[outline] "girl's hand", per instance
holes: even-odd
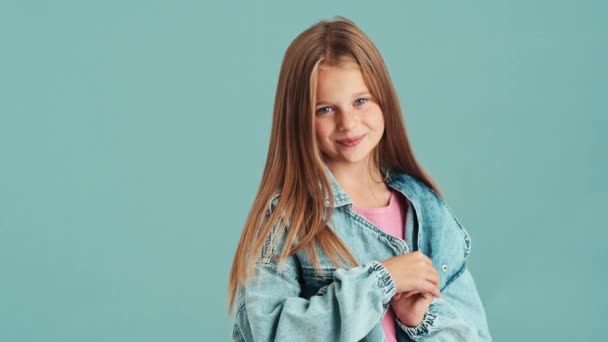
[[[419,324],[423,319],[434,297],[432,293],[422,293],[414,291],[402,292],[395,295],[391,300],[391,306],[399,320],[406,325],[410,327],[413,327]]]
[[[419,251],[407,253],[396,257],[390,258],[381,262],[388,271],[395,284],[397,293],[404,292],[429,293],[437,297],[441,296],[438,286],[440,279],[439,274],[433,266],[431,259]]]

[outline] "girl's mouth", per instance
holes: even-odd
[[[361,136],[349,139],[347,139],[337,140],[337,143],[343,146],[347,147],[351,147],[356,145],[362,140],[365,135],[361,135]]]

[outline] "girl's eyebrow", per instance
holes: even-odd
[[[370,94],[369,91],[361,91],[352,95],[352,98],[356,98],[363,95],[368,95]],[[329,101],[325,101],[323,100],[321,101],[317,101],[317,105],[316,103],[317,107],[318,105],[327,103]]]

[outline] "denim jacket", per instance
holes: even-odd
[[[333,191],[334,209],[329,225],[346,244],[360,264],[348,269],[335,267],[319,248],[321,274],[315,274],[311,260],[301,250],[288,258],[285,266],[278,268],[277,257],[285,241],[286,231],[279,235],[274,228],[255,264],[256,280],[237,289],[235,319],[232,337],[234,341],[280,341],[284,342],[307,341],[377,342],[387,341],[380,321],[390,305],[390,300],[397,291],[392,278],[380,261],[414,251],[419,250],[431,259],[440,276],[439,288],[442,294],[442,298],[434,298],[422,321],[416,327],[408,327],[396,318],[398,341],[491,341],[485,313],[472,276],[466,265],[471,246],[469,234],[435,192],[418,179],[406,174],[394,172],[387,173],[386,184],[406,197],[412,210],[407,211],[405,240],[386,234],[370,222],[352,210],[352,201],[326,167]],[[280,193],[269,203],[268,214],[275,208]],[[272,249],[272,241],[280,238],[277,248]],[[327,197],[324,205],[329,206],[330,202]]]

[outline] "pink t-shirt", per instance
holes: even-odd
[[[408,207],[408,202],[406,198],[395,190],[391,189],[391,195],[388,206],[380,208],[362,208],[353,206],[352,210],[364,217],[384,232],[400,239],[404,239],[405,233],[405,220]],[[396,322],[394,310],[390,306],[382,319],[382,326],[388,342],[397,342],[396,326]]]

